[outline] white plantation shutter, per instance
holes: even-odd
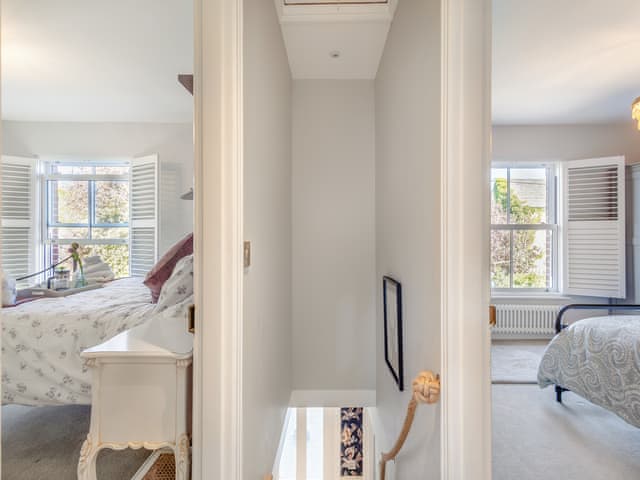
[[[18,277],[33,273],[36,269],[36,240],[37,214],[36,210],[37,202],[35,178],[36,159],[7,156],[3,156],[1,164],[2,192],[1,223],[0,227],[1,241],[1,253],[2,269],[13,277]]]
[[[626,298],[625,267],[625,181],[624,156],[566,162],[564,166],[564,218],[565,222],[564,235],[565,244],[564,259],[564,290],[566,294],[603,297]]]
[[[130,177],[130,272],[132,276],[144,276],[153,266],[157,260],[158,250],[158,188],[159,178],[158,155],[145,156],[131,160]]]

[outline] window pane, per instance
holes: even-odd
[[[286,430],[282,454],[279,467],[279,480],[296,480],[296,434],[297,412],[295,408],[290,409],[289,421]]]
[[[94,166],[69,165],[65,165],[53,164],[50,171],[54,174],[69,175],[89,175],[94,173]]]
[[[323,480],[323,408],[307,408],[307,446],[306,450],[307,454],[307,480]]]
[[[105,263],[107,263],[111,268],[116,278],[126,277],[129,276],[129,246],[125,244],[120,244],[118,245],[94,245],[88,246],[88,255],[99,255]]]
[[[110,266],[116,278],[120,278],[129,276],[129,247],[125,244],[120,244],[116,245],[81,245],[81,252],[83,257],[98,255],[106,263]],[[68,250],[71,245],[53,245],[51,250],[52,254],[52,264],[69,256]],[[71,262],[68,262],[70,269],[71,267]]]
[[[516,224],[538,224],[547,222],[547,183],[546,168],[510,168],[510,219],[509,223]]]
[[[50,254],[50,265],[54,265],[70,256],[68,252],[69,245],[51,245]],[[69,269],[73,268],[72,267],[72,263],[70,260],[61,265]],[[47,276],[51,276],[51,272],[48,272]]]
[[[513,232],[514,251],[513,268],[513,288],[528,288],[549,289],[553,287],[551,280],[551,262],[552,232],[547,230],[517,230]]]
[[[71,255],[69,251],[71,246],[70,244],[59,244],[57,245],[51,245],[50,254],[51,252],[51,265],[55,264],[65,259]],[[79,250],[82,258],[92,255],[91,250],[92,246],[80,245]],[[71,270],[72,270],[73,263],[72,260],[68,260],[62,264],[64,266]]]
[[[510,244],[511,232],[507,230],[491,230],[491,288],[510,288]]]
[[[85,239],[89,238],[89,229],[85,227],[51,227],[48,229],[49,233],[49,239],[54,240],[77,239]]]
[[[507,168],[491,168],[491,224],[503,224],[507,223]]]
[[[129,227],[113,227],[97,228],[97,227],[92,229],[92,239],[122,239],[126,240],[129,236]]]
[[[50,221],[54,223],[71,224],[89,224],[88,182],[84,181],[49,181],[49,189],[51,201],[49,215]]]
[[[97,224],[112,224],[127,223],[129,218],[129,183],[125,181],[95,181],[95,219]]]
[[[128,174],[129,170],[129,166],[95,166],[96,174],[101,175],[123,175]]]

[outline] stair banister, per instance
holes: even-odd
[[[395,459],[402,448],[407,438],[413,423],[417,406],[422,403],[427,404],[434,404],[438,402],[440,397],[440,376],[430,371],[424,371],[419,373],[412,383],[413,394],[407,408],[407,413],[400,433],[392,449],[387,453],[383,453],[379,464],[380,474],[380,480],[385,480],[387,462]]]

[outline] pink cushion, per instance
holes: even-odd
[[[143,283],[150,289],[152,297],[152,303],[157,303],[162,287],[167,280],[171,275],[176,264],[182,258],[193,253],[193,233],[191,233],[171,247],[159,260],[147,274]]]

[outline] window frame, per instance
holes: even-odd
[[[490,233],[494,231],[510,231],[509,274],[510,287],[491,288],[491,296],[513,296],[557,295],[561,292],[559,267],[560,249],[560,221],[558,197],[559,187],[559,175],[557,162],[526,163],[497,161],[491,163],[491,169],[507,169],[507,223],[501,224],[490,223]],[[551,288],[523,288],[513,286],[513,267],[514,251],[513,232],[518,231],[531,231],[531,230],[551,232]],[[527,169],[544,168],[546,172],[546,200],[547,222],[536,224],[523,224],[509,223],[511,213],[510,204],[511,199],[510,190],[512,169]]]
[[[130,221],[118,223],[97,223],[95,216],[95,200],[96,182],[105,181],[118,181],[127,182],[130,189],[130,174],[131,162],[127,160],[49,160],[44,162],[45,166],[41,186],[42,197],[41,206],[42,236],[44,247],[44,263],[46,267],[52,265],[51,247],[69,244],[75,242],[82,245],[130,245]],[[63,223],[52,221],[52,197],[53,191],[50,187],[50,181],[72,181],[87,182],[88,186],[87,202],[88,206],[88,223]],[[56,166],[98,167],[123,166],[129,169],[126,174],[92,174],[52,173]],[[68,238],[51,239],[49,228],[87,228],[89,237],[84,239]],[[129,233],[126,239],[97,239],[91,238],[93,228],[127,228]],[[131,193],[129,190],[129,203]]]

